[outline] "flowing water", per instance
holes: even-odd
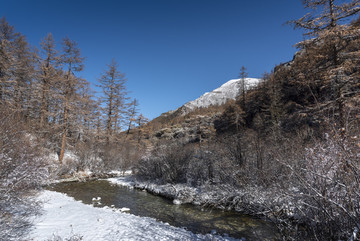
[[[125,207],[130,209],[129,213],[139,216],[151,217],[178,227],[182,227],[195,233],[200,233],[204,234],[216,231],[216,233],[222,235],[227,234],[231,237],[238,238],[246,238],[246,240],[275,240],[279,238],[278,234],[275,226],[268,222],[235,212],[222,210],[205,208],[189,204],[175,205],[170,200],[142,191],[112,184],[104,180],[85,182],[62,183],[51,185],[48,189],[64,193],[86,204],[92,204],[95,206],[109,206],[113,205],[117,208],[123,208]],[[93,201],[96,197],[101,197],[101,204]]]

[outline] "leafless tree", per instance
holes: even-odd
[[[84,66],[83,67],[83,62],[84,58],[80,54],[80,50],[77,46],[77,43],[73,41],[68,38],[64,38],[63,43],[63,53],[61,57],[61,61],[65,66],[65,71],[63,75],[63,79],[64,83],[62,92],[63,100],[63,113],[62,124],[63,126],[60,151],[59,158],[60,164],[63,159],[66,146],[66,141],[69,125],[69,120],[70,116],[69,115],[72,107],[71,104],[71,98],[73,97],[77,87],[78,80],[74,73],[82,70]]]
[[[240,72],[239,76],[240,80],[240,85],[241,101],[242,107],[245,112],[246,110],[245,111],[246,106],[246,93],[248,85],[247,80],[248,75],[244,66],[242,66]]]
[[[103,92],[102,102],[104,103],[104,108],[106,112],[105,116],[106,120],[106,138],[108,144],[112,139],[113,135],[118,129],[121,116],[125,111],[126,91],[125,85],[126,79],[124,74],[119,71],[119,67],[115,60],[111,60],[113,61],[107,66],[108,68],[103,74],[99,80],[100,84],[99,86],[102,88]]]

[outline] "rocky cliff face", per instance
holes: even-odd
[[[184,143],[194,143],[201,142],[209,138],[215,134],[214,123],[213,125],[214,119],[218,116],[203,116],[199,115],[192,118],[186,119],[183,123],[171,126],[167,128],[164,128],[158,131],[153,134],[153,138],[159,140],[174,140],[176,139]]]

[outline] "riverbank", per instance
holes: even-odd
[[[152,218],[135,216],[131,214],[121,212],[119,209],[106,207],[98,208],[91,205],[87,205],[61,193],[50,191],[42,191],[36,199],[44,203],[42,214],[33,218],[33,227],[26,239],[27,240],[83,240],[87,241],[116,240],[230,240],[237,240],[229,237],[223,237],[211,234],[204,235],[200,234],[195,234],[182,228],[174,227],[166,223],[159,222]]]
[[[165,197],[172,200],[174,204],[181,204],[188,203],[227,210],[235,210],[235,211],[269,220],[277,224],[279,224],[284,216],[288,219],[294,218],[295,214],[296,205],[300,205],[290,198],[290,196],[281,194],[276,188],[272,188],[262,189],[258,187],[248,187],[245,189],[234,189],[233,187],[226,185],[203,185],[199,187],[192,187],[185,184],[158,184],[148,181],[139,181],[133,176],[127,176],[123,177],[109,178],[107,180],[111,183],[147,191],[147,192]],[[297,190],[293,190],[294,194]]]
[[[137,180],[130,172],[112,172],[110,178],[108,174],[95,177],[86,176],[79,178],[76,176],[82,176],[82,174],[66,179],[57,180],[56,182],[81,182],[99,179],[105,180],[113,184],[146,191],[152,194],[161,196],[171,200],[177,205],[190,203],[194,205],[220,209],[225,210],[232,210],[255,217],[257,217],[275,223],[281,230],[285,227],[280,225],[282,221],[291,219],[295,214],[295,203],[286,195],[281,195],[275,188],[261,189],[258,187],[248,187],[245,189],[234,189],[233,187],[225,185],[203,185],[199,187],[192,187],[185,184],[165,184],[161,185],[153,182]]]
[[[296,206],[301,204],[297,203],[295,199],[288,195],[291,191],[295,194],[299,191],[295,189],[287,191],[287,195],[280,193],[278,188],[273,187],[263,188],[256,186],[248,187],[241,189],[236,189],[229,185],[203,185],[198,187],[194,187],[184,184],[160,184],[150,181],[139,181],[130,170],[125,172],[115,171],[107,173],[97,174],[81,172],[75,174],[70,177],[55,180],[51,183],[70,182],[83,182],[97,180],[106,180],[113,184],[119,185],[146,191],[152,194],[161,196],[171,200],[177,205],[189,203],[190,204],[215,208],[226,210],[232,210],[272,221],[275,223],[279,223],[281,217],[288,219],[294,218]]]

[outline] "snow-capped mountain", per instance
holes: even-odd
[[[182,114],[185,114],[197,108],[202,108],[207,107],[213,105],[215,106],[225,104],[227,100],[231,99],[235,100],[240,94],[240,79],[232,79],[211,92],[207,92],[198,98],[192,101],[188,102],[175,111],[181,111]],[[260,79],[254,78],[246,78],[246,88],[249,89],[255,86],[259,83]]]

